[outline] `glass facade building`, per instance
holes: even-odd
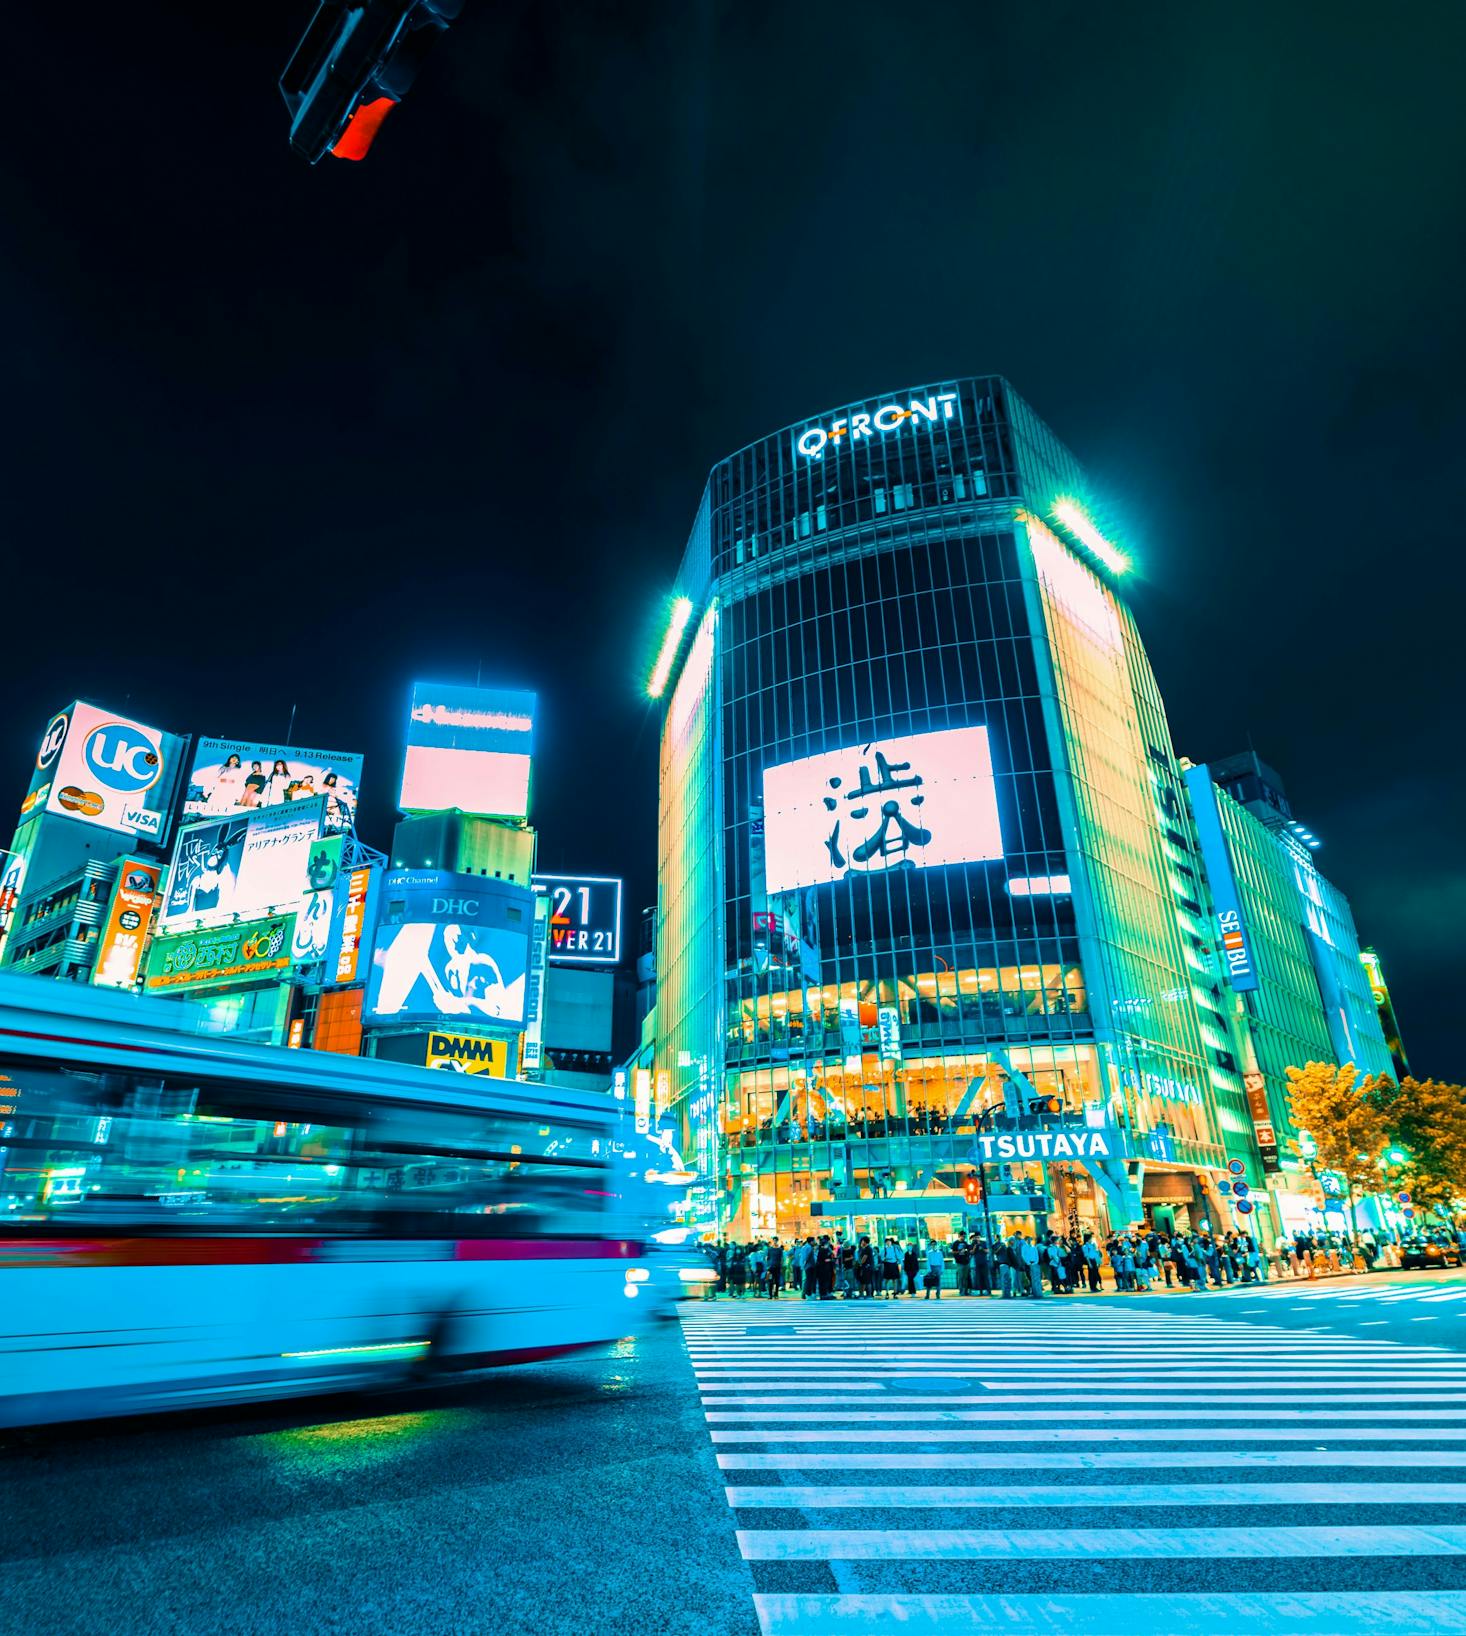
[[[1231,1225],[1214,1180],[1235,1157],[1256,1186],[1262,1181],[1200,850],[1159,691],[1120,587],[1123,561],[1091,522],[1087,480],[1075,459],[1003,379],[942,380],[828,413],[753,443],[712,470],[675,586],[695,607],[671,673],[661,745],[655,1099],[697,1161],[697,1219],[740,1237],[843,1228],[946,1231],[959,1216],[979,1125],[1028,1095],[1057,1099],[1062,1119],[1108,1132],[1113,1165],[1015,1164],[991,1179],[997,1195],[1038,1197],[1057,1224],[1121,1228],[1136,1219]]]

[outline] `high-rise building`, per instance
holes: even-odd
[[[667,699],[661,746],[654,1108],[680,1122],[683,1150],[699,1169],[698,1216],[738,1234],[807,1232],[812,1225],[947,1224],[959,1217],[975,1151],[994,1158],[990,1194],[1073,1225],[1246,1223],[1214,1182],[1234,1160],[1251,1188],[1262,1183],[1198,848],[1159,691],[1121,588],[1126,567],[1075,459],[1003,379],[936,382],[823,414],[759,440],[713,468],[679,572],[670,628],[649,689]],[[1054,1098],[1042,1144],[1022,1109]]]
[[[1242,1063],[1250,1115],[1269,1194],[1280,1228],[1291,1233],[1319,1225],[1316,1187],[1295,1147],[1298,1135],[1289,1114],[1287,1069],[1315,1061],[1354,1064],[1360,1075],[1392,1073],[1391,1059],[1372,997],[1349,906],[1342,893],[1320,873],[1313,859],[1319,840],[1294,818],[1277,775],[1250,752],[1221,762],[1186,768],[1185,781],[1216,918],[1216,941],[1227,985],[1224,995]]]

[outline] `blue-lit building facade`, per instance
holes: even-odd
[[[1041,1189],[1054,1224],[1119,1228],[1134,1220],[1231,1226],[1230,1202],[1215,1186],[1235,1158],[1251,1187],[1263,1185],[1206,881],[1163,703],[1121,588],[1125,562],[1109,543],[1078,462],[1003,379],[977,378],[930,383],[801,421],[734,454],[711,472],[674,589],[693,606],[667,682],[662,743],[654,1099],[698,1165],[697,1218],[740,1236],[830,1229],[949,1230],[959,1217],[978,1124],[1001,1129],[1019,1095],[1058,1098],[1057,1122],[1105,1131],[1110,1163],[998,1168],[989,1189],[1009,1198]]]

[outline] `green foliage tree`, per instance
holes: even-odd
[[[1404,1161],[1388,1171],[1392,1184],[1409,1189],[1414,1207],[1453,1220],[1458,1199],[1466,1198],[1466,1087],[1430,1079],[1420,1082],[1407,1075],[1398,1085],[1387,1079],[1377,1081],[1371,1094],[1385,1125],[1390,1143],[1403,1150]]]
[[[1351,1216],[1357,1236],[1357,1199],[1369,1193],[1379,1191],[1384,1183],[1379,1161],[1390,1135],[1379,1105],[1377,1082],[1369,1075],[1361,1082],[1354,1066],[1309,1062],[1302,1068],[1287,1068],[1291,1122],[1301,1132],[1306,1131],[1317,1149],[1311,1161],[1315,1169],[1336,1171],[1346,1178]]]

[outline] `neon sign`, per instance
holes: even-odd
[[[796,452],[807,459],[822,459],[827,446],[832,443],[838,445],[848,436],[852,444],[875,434],[889,434],[905,424],[923,422],[929,427],[939,420],[949,421],[955,418],[958,395],[952,391],[910,400],[905,406],[895,403],[883,405],[873,411],[852,413],[848,419],[837,419],[828,427],[809,427],[795,438]]]

